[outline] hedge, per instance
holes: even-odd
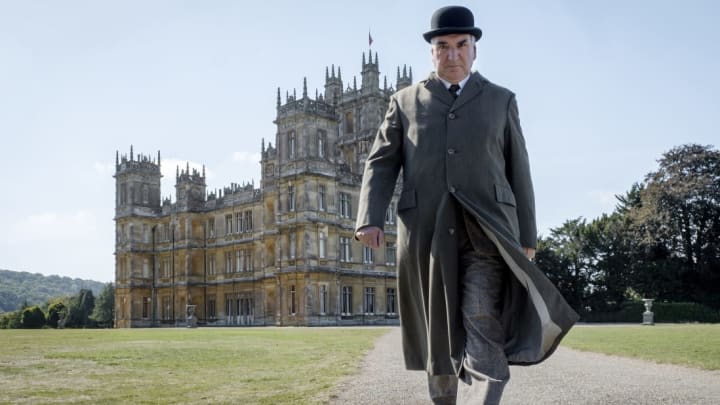
[[[674,323],[691,322],[714,323],[720,322],[720,311],[711,308],[698,303],[680,302],[675,303],[661,302],[654,302],[651,310],[654,314],[654,321],[657,323]],[[613,312],[589,312],[581,313],[581,321],[586,322],[607,322],[630,323],[642,323],[645,309],[643,302],[634,302],[625,304],[619,311]]]

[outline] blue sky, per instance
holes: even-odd
[[[431,71],[429,46],[421,38],[435,9],[448,3],[433,1],[268,1],[252,3],[235,1],[0,1],[0,227],[0,268],[109,281],[114,279],[114,163],[116,150],[155,155],[160,149],[163,159],[163,196],[171,196],[176,164],[206,165],[210,189],[259,179],[259,150],[262,137],[273,142],[276,91],[302,91],[303,77],[307,77],[310,94],[322,89],[326,65],[341,66],[346,84],[359,75],[363,52],[368,52],[368,29],[374,38],[372,51],[378,53],[381,72],[394,84],[397,66],[411,65],[416,82]],[[581,216],[591,219],[614,209],[614,195],[624,192],[655,167],[661,153],[684,143],[718,144],[717,118],[720,114],[720,48],[719,3],[711,1],[610,1],[602,2],[578,1],[479,1],[464,4],[475,12],[476,24],[484,30],[474,67],[490,80],[515,91],[535,181],[539,231],[544,234],[567,219]]]

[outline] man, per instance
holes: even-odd
[[[508,364],[534,364],[546,359],[578,318],[549,281],[531,262],[536,248],[534,197],[527,155],[519,121],[514,93],[491,83],[471,68],[476,55],[475,43],[483,34],[474,24],[473,12],[463,7],[452,6],[439,9],[432,15],[431,28],[423,37],[431,44],[431,55],[435,70],[426,80],[398,92],[391,97],[385,119],[379,130],[365,167],[356,227],[356,239],[375,249],[383,244],[384,213],[392,196],[398,174],[402,167],[403,188],[398,204],[398,297],[406,369],[427,371],[430,395],[435,403],[455,403],[458,377],[472,384],[472,403],[498,404],[509,375]]]

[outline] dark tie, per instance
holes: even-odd
[[[458,96],[458,91],[460,90],[460,86],[457,84],[452,84],[448,89],[451,94],[454,98],[457,98]]]

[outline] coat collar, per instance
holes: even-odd
[[[472,72],[468,80],[457,99],[454,99],[442,82],[433,71],[423,83],[425,87],[432,95],[436,99],[451,107],[451,111],[456,109],[480,94],[488,80],[477,72]]]

